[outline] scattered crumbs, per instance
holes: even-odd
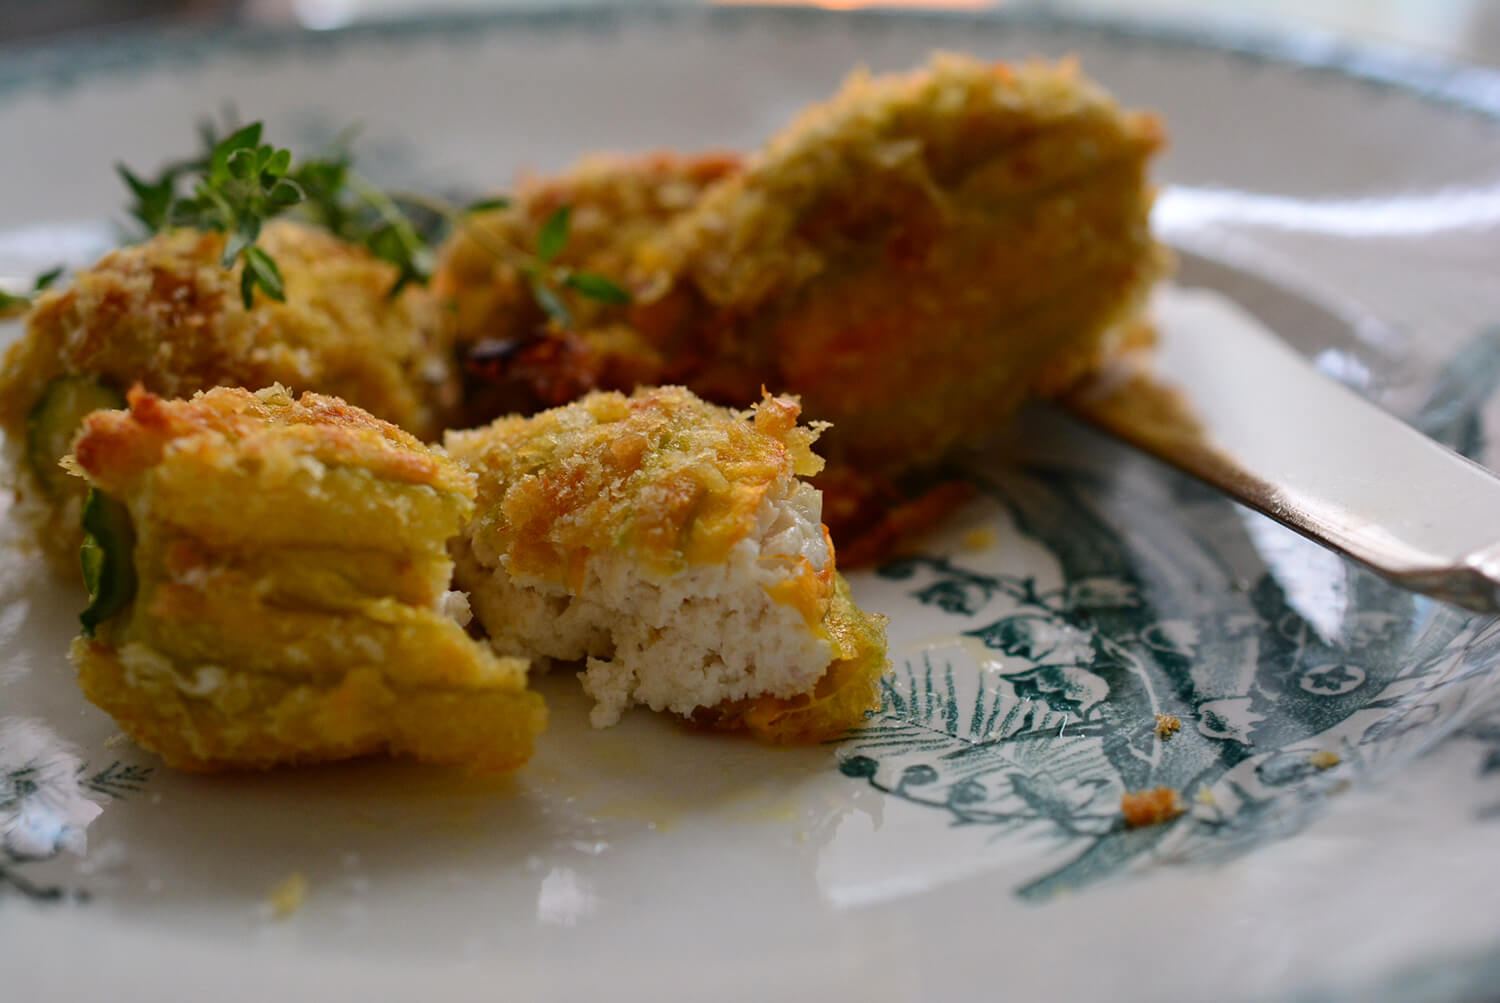
[[[1209,806],[1216,806],[1218,802],[1216,797],[1210,788],[1206,787],[1202,787],[1196,792],[1195,799],[1198,803]]]
[[[274,885],[267,896],[271,917],[275,919],[284,919],[298,910],[302,905],[307,895],[308,885],[306,877],[300,872],[292,872]]]
[[[972,552],[983,551],[992,548],[996,541],[996,533],[992,527],[982,527],[969,530],[962,536],[962,545],[965,550]]]
[[[1160,740],[1167,741],[1171,735],[1181,730],[1181,722],[1179,718],[1173,715],[1158,713],[1155,717],[1155,732]]]
[[[104,747],[113,750],[127,743],[131,740],[123,733],[116,733],[105,740]]]
[[[1338,754],[1328,750],[1317,750],[1308,757],[1309,764],[1320,770],[1330,769],[1340,764],[1342,760]]]
[[[1145,791],[1126,791],[1121,798],[1121,810],[1127,828],[1137,828],[1159,824],[1173,820],[1184,812],[1184,808],[1177,790],[1166,787],[1159,787]]]

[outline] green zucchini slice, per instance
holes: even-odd
[[[50,382],[27,417],[27,458],[43,490],[50,496],[66,494],[74,479],[57,464],[68,454],[83,418],[94,410],[122,408],[126,404],[120,393],[88,376],[67,374]]]
[[[97,626],[109,619],[131,602],[137,589],[133,555],[135,535],[128,509],[121,502],[95,489],[90,489],[82,514],[82,526],[86,536],[80,551],[80,562],[91,601],[80,616],[84,637],[93,637]]]

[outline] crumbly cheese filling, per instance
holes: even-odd
[[[510,574],[505,559],[476,540],[464,540],[457,555],[459,585],[470,590],[474,607],[499,654],[539,655],[562,661],[587,660],[581,676],[585,691],[597,702],[590,719],[596,727],[610,726],[633,703],[687,715],[698,709],[761,694],[788,697],[811,690],[833,659],[833,647],[817,622],[793,602],[779,601],[796,577],[824,572],[832,559],[821,524],[821,496],[813,487],[787,476],[769,492],[757,511],[755,532],[736,543],[723,563],[692,565],[675,573],[653,576],[625,549],[588,555],[576,587]]]

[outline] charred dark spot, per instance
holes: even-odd
[[[599,387],[601,360],[589,344],[577,334],[565,332],[545,332],[531,339],[492,338],[478,341],[466,352],[462,361],[465,381],[465,397],[470,403],[470,420],[480,424],[502,414],[531,414],[544,409],[564,405]]]
[[[522,342],[515,339],[506,339],[488,338],[480,341],[469,349],[465,357],[465,369],[472,373],[482,374],[490,367],[508,362],[522,349]]]

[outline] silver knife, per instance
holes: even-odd
[[[1312,364],[1231,300],[1207,290],[1174,289],[1164,298],[1159,345],[1145,357],[1145,368],[1117,367],[1078,389],[1062,403],[1082,419],[1203,481],[1311,539],[1364,564],[1403,587],[1483,613],[1500,613],[1500,477],[1437,443],[1314,368]]]

